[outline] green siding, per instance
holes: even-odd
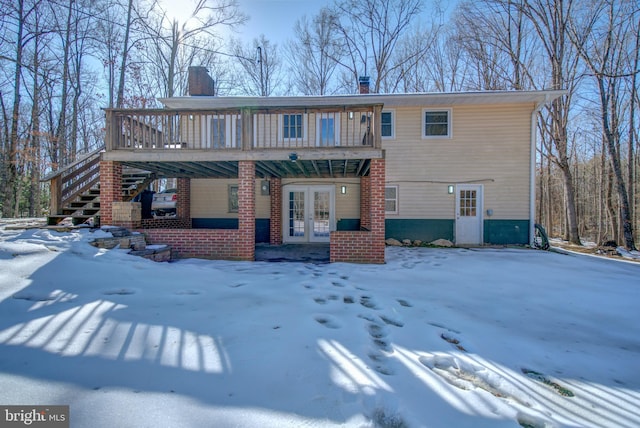
[[[509,244],[524,245],[529,243],[529,220],[484,220],[484,242],[488,244],[504,245]]]
[[[454,235],[454,220],[450,219],[385,219],[385,238],[394,238],[400,240],[404,239],[419,240],[430,242],[439,239],[447,239],[453,241]]]
[[[427,242],[442,238],[455,242],[455,221],[452,219],[386,219],[385,224],[386,229],[385,238],[420,240]],[[526,245],[529,241],[529,220],[484,220],[484,235],[483,240],[485,244],[508,245]]]
[[[360,230],[360,219],[339,219],[336,227],[338,231],[356,231]]]
[[[192,228],[223,229],[238,229],[238,218],[192,218]],[[255,219],[256,225],[255,243],[266,243],[270,242],[270,219],[259,219]]]

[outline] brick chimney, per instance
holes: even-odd
[[[188,69],[188,92],[190,96],[215,96],[215,81],[210,77],[206,68],[202,66],[190,66]]]
[[[359,79],[359,94],[369,94],[370,92],[370,77],[368,76],[360,76]]]

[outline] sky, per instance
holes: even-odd
[[[2,219],[0,235],[0,405],[69,405],[71,426],[99,428],[124,427],[334,427],[359,428],[390,427],[528,427],[541,428],[608,427],[625,428],[640,427],[640,311],[639,264],[578,255],[513,248],[485,249],[387,248],[385,265],[237,262],[188,259],[159,264],[130,254],[124,249],[100,249],[89,244],[93,239],[111,237],[110,231],[82,229],[62,232],[46,229],[10,230]]]
[[[263,34],[270,40],[282,46],[288,39],[293,37],[293,27],[296,20],[306,14],[311,17],[324,6],[333,3],[329,0],[319,0],[315,1],[301,0],[238,0],[240,9],[249,16],[248,22],[238,30],[238,34],[234,34],[234,37],[238,37],[248,42]],[[188,14],[187,1],[183,0],[162,0],[170,15],[177,17],[180,22],[186,18],[184,13]],[[189,0],[192,4],[194,0]]]

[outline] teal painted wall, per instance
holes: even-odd
[[[336,229],[339,231],[356,231],[360,230],[360,219],[341,219],[337,221]]]
[[[455,221],[452,219],[387,219],[385,222],[386,231],[385,238],[420,240],[427,242],[442,238],[455,242]],[[484,220],[484,233],[483,240],[485,244],[507,245],[526,245],[529,241],[529,220]]]
[[[224,229],[238,229],[238,218],[192,218],[192,228]],[[256,232],[255,239],[256,243],[268,243],[270,240],[269,232],[270,228],[270,219],[260,219],[258,218],[255,220],[256,224]]]
[[[440,238],[454,241],[454,220],[450,219],[385,219],[385,238],[420,240],[430,242]]]
[[[484,242],[488,244],[493,244],[502,245],[511,244],[524,245],[529,243],[529,220],[484,220]]]

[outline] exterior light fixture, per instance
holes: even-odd
[[[454,192],[454,185],[449,185],[448,188],[448,194],[453,194]]]
[[[289,160],[292,162],[296,162],[298,158],[298,157],[297,153],[293,152],[289,154]]]
[[[266,196],[268,196],[270,193],[270,182],[267,180],[262,180],[261,183],[261,195]]]
[[[340,189],[340,193],[342,194],[346,194],[347,192],[347,187],[346,185],[342,185]]]

